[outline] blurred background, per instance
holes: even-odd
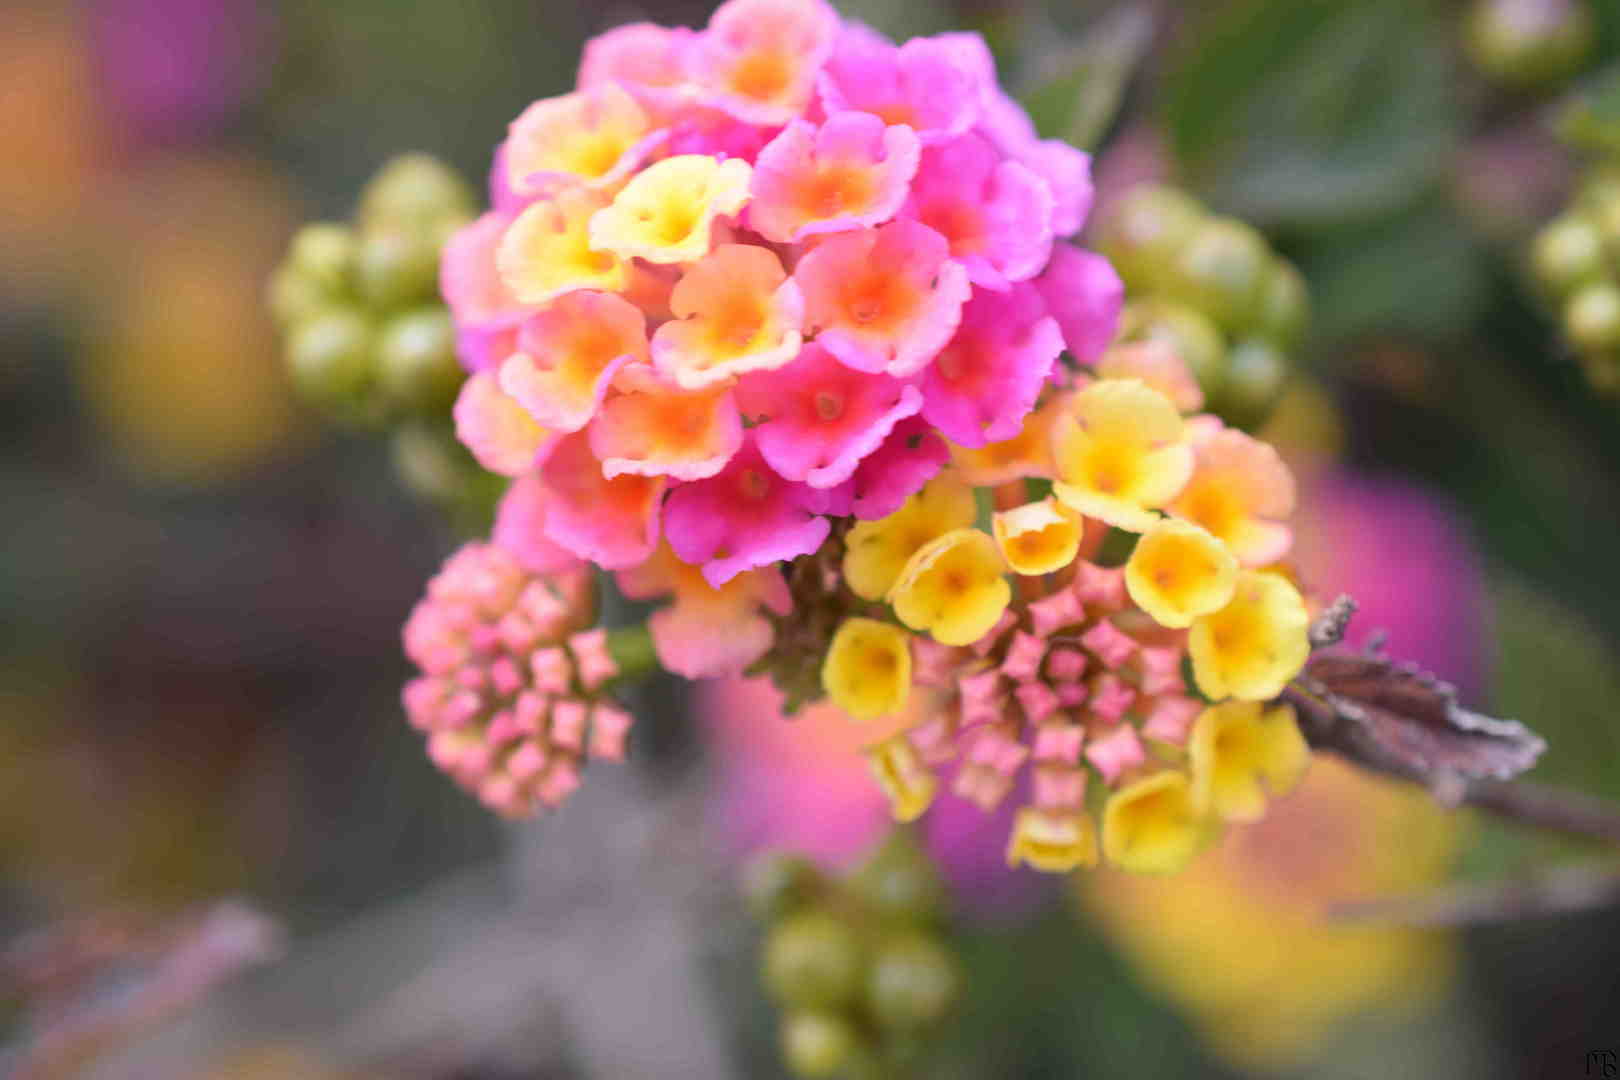
[[[773,691],[750,683],[650,690],[629,769],[602,771],[556,816],[502,826],[433,769],[401,717],[399,627],[424,582],[477,516],[446,514],[409,450],[372,432],[331,426],[298,402],[265,303],[267,280],[303,220],[348,218],[364,180],[400,151],[435,153],[479,187],[507,122],[532,100],[567,90],[585,37],[636,18],[701,26],[704,0],[284,0],[0,0],[0,950],[0,1068],[35,1076],[581,1078],[780,1076],[773,1011],[757,987],[759,934],[732,887],[749,852],[783,845],[844,865],[884,834],[884,813],[843,719],[813,710],[780,722]],[[1607,0],[1223,0],[1190,4],[1072,0],[845,0],[839,8],[896,36],[976,28],[1045,132],[1093,149],[1101,210],[1136,183],[1164,179],[1256,227],[1307,276],[1315,319],[1282,402],[1265,427],[1303,479],[1301,569],[1321,593],[1353,592],[1394,649],[1457,681],[1468,702],[1535,726],[1552,744],[1536,777],[1620,799],[1620,406],[1597,392],[1526,267],[1534,235],[1570,201],[1593,159],[1558,134],[1619,138],[1600,92],[1620,56],[1620,6]],[[1045,880],[1001,869],[1003,825],[944,808],[923,831],[953,887],[967,998],[929,1077],[1242,1076],[1608,1076],[1587,1055],[1620,1050],[1620,912],[1455,931],[1328,925],[1328,905],[1602,855],[1467,815],[1442,815],[1417,794],[1319,763],[1304,789],[1262,826],[1238,831],[1182,878]]]

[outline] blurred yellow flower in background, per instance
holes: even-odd
[[[80,389],[101,433],[134,468],[163,483],[201,484],[219,481],[272,455],[294,433],[296,412],[264,300],[265,283],[292,228],[293,210],[285,184],[262,163],[243,157],[217,155],[166,160],[133,177],[117,193],[109,192],[101,226],[104,257],[89,303],[92,329],[76,370]]]
[[[1267,1067],[1302,1062],[1335,1026],[1363,1011],[1412,1008],[1443,988],[1452,967],[1452,942],[1442,933],[1387,926],[1331,925],[1325,914],[1333,903],[1420,890],[1442,878],[1458,841],[1459,825],[1417,790],[1379,781],[1326,757],[1320,758],[1282,811],[1253,826],[1230,830],[1215,848],[1199,856],[1168,888],[1162,880],[1103,869],[1075,878],[1081,905],[1117,944],[1143,980],[1182,1009],[1215,1052],[1240,1066]]]

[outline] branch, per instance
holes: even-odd
[[[1339,921],[1388,923],[1418,927],[1451,927],[1495,924],[1530,918],[1542,918],[1597,909],[1620,902],[1620,867],[1608,864],[1601,867],[1583,866],[1554,869],[1536,877],[1449,887],[1415,895],[1342,903],[1329,909],[1329,918]]]

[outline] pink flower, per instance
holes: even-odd
[[[921,416],[912,416],[898,422],[883,443],[863,460],[841,489],[848,501],[847,509],[828,509],[831,514],[851,513],[859,519],[872,520],[884,517],[898,509],[906,498],[920,490],[941,470],[949,459],[949,449],[945,442]]]
[[[947,41],[917,37],[898,47],[864,26],[846,26],[816,84],[821,105],[829,116],[848,110],[873,114],[888,124],[904,124],[915,130],[925,144],[964,134],[977,122],[984,91],[980,70]]]
[[[502,475],[517,476],[531,469],[554,445],[556,434],[540,426],[518,401],[501,389],[493,372],[485,371],[474,374],[463,385],[453,410],[457,437],[486,469]]]
[[[774,566],[743,572],[717,588],[707,581],[699,568],[679,561],[666,543],[643,565],[618,572],[619,589],[629,598],[644,600],[672,594],[675,602],[655,612],[648,621],[660,664],[670,672],[691,679],[736,676],[770,650],[775,634],[771,623],[762,610],[785,616],[792,610],[792,598],[779,571]]]
[[[440,281],[442,294],[455,319],[458,329],[488,332],[513,328],[535,309],[518,301],[502,279],[496,267],[496,250],[514,215],[491,211],[457,230],[446,242],[441,257]],[[469,368],[476,370],[481,366],[468,363]]]
[[[472,543],[461,548],[446,561],[407,620],[403,633],[406,653],[422,672],[403,689],[402,699],[410,723],[427,736],[427,751],[432,761],[497,812],[510,817],[528,817],[544,807],[555,807],[577,787],[585,753],[620,759],[630,716],[597,696],[596,690],[617,671],[601,630],[585,630],[593,620],[593,588],[588,568],[576,561],[537,577],[500,546]]]
[[[780,476],[819,488],[831,487],[847,480],[862,460],[879,447],[900,420],[919,411],[923,399],[917,389],[887,375],[858,372],[844,366],[819,344],[805,346],[795,361],[782,369],[746,378],[738,391],[750,419],[764,418],[754,429],[756,442],[765,460]]]
[[[841,361],[858,370],[908,377],[926,366],[955,332],[971,288],[963,268],[950,260],[948,244],[939,233],[915,221],[897,220],[872,230],[836,234],[824,239],[800,261],[794,276],[804,294],[806,326],[819,331],[819,343]]]
[[[767,239],[781,243],[802,241],[809,236],[880,224],[892,218],[906,199],[908,186],[918,169],[919,141],[910,127],[886,124],[879,118],[863,113],[841,113],[828,118],[819,128],[806,121],[793,121],[759,153],[751,182],[752,201],[748,213],[748,224]]]
[[[1033,407],[1063,347],[1060,331],[1035,288],[1021,283],[1005,293],[979,291],[964,305],[959,331],[922,376],[923,416],[953,442],[972,449],[1015,436]]]
[[[585,426],[595,415],[615,374],[627,363],[649,361],[645,316],[641,310],[616,294],[582,290],[559,297],[521,325],[516,342],[518,351],[503,361],[499,375],[501,386],[543,425],[556,431],[573,432]]]
[[[1034,276],[1045,266],[1052,249],[1052,195],[1045,181],[1025,166],[1001,156],[985,139],[973,133],[925,148],[904,214],[928,225],[948,240],[952,256],[962,263],[974,285],[999,290]]]
[[[505,186],[519,198],[532,198],[570,185],[611,191],[644,162],[668,135],[654,127],[653,120],[632,95],[617,82],[601,82],[569,94],[534,102],[512,123],[500,156]]]
[[[816,493],[805,485],[782,479],[768,465],[751,437],[720,474],[707,479],[683,484],[672,490],[665,512],[665,530],[674,551],[685,562],[703,565],[704,578],[718,587],[745,570],[811,553],[820,547],[831,529],[826,519],[818,515]]]
[[[1049,263],[1034,283],[1060,327],[1065,345],[1077,362],[1084,365],[1093,363],[1113,339],[1124,299],[1124,285],[1107,259],[1060,242],[1054,246]]]
[[[686,270],[669,297],[675,319],[660,326],[652,341],[652,357],[660,372],[684,388],[693,389],[729,382],[733,376],[746,372],[779,368],[799,354],[803,305],[798,284],[788,278],[777,256],[768,248],[743,244],[722,244]]]
[[[545,517],[546,536],[556,544],[609,570],[639,564],[652,554],[658,540],[660,505],[665,486],[664,478],[633,475],[604,476],[602,463],[591,451],[587,434],[580,432],[560,438],[542,467],[542,478],[552,495]]]
[[[604,475],[610,478],[625,474],[660,476],[689,481],[714,476],[739,449],[744,433],[732,393],[725,387],[687,392],[647,377],[635,380],[639,385],[608,400],[590,430],[590,450],[601,460]]]
[[[509,553],[530,573],[544,575],[577,565],[579,558],[548,539],[545,532],[545,518],[549,494],[536,470],[516,478],[500,502],[491,536],[491,542]]]
[[[607,83],[617,83],[645,104],[656,109],[667,109],[680,104],[697,92],[690,76],[693,49],[698,36],[685,27],[669,27],[643,22],[620,26],[600,34],[586,43],[576,86],[583,89]]]
[[[838,30],[838,16],[823,0],[727,0],[713,14],[693,54],[694,74],[710,103],[750,124],[773,125],[789,122],[804,109],[814,88],[815,75],[830,50]]]
[[[1071,236],[1083,226],[1090,211],[1094,195],[1090,156],[1060,140],[1040,139],[1027,113],[1000,89],[993,86],[986,95],[983,113],[978,128],[998,149],[1045,180],[1053,197],[1052,229],[1057,237]]]

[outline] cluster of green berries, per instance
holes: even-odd
[[[1212,214],[1185,192],[1166,186],[1141,186],[1125,194],[1100,225],[1097,248],[1112,261],[1127,288],[1127,300],[1120,326],[1121,340],[1162,339],[1175,348],[1197,379],[1206,397],[1205,408],[1237,427],[1253,428],[1265,420],[1282,394],[1310,317],[1306,281],[1293,265],[1275,253],[1257,230],[1239,220]]]
[[[1541,90],[1554,88],[1579,72],[1591,57],[1597,42],[1597,30],[1590,0],[1474,0],[1464,21],[1464,44],[1471,63],[1490,80],[1516,90]]]
[[[407,487],[423,496],[454,503],[488,486],[488,478],[454,437],[450,413],[465,376],[457,357],[453,322],[439,291],[440,254],[449,235],[472,219],[476,211],[474,193],[454,171],[428,155],[408,154],[389,162],[365,186],[353,221],[314,223],[300,229],[270,281],[269,304],[282,332],[289,372],[300,397],[339,423],[386,431],[391,438],[396,468]]]
[[[843,1076],[849,1080],[890,1080],[918,1075],[929,1037],[940,1030],[960,996],[964,976],[945,935],[946,891],[933,866],[907,831],[897,830],[846,878],[826,874],[802,857],[780,854],[764,855],[749,867],[746,884],[750,905],[767,926],[761,975],[768,992],[783,1010],[780,1035],[783,1058],[794,1075],[810,1078]]]
[[[1564,335],[1575,351],[1590,384],[1601,393],[1620,394],[1620,170],[1599,168],[1583,183],[1571,205],[1537,234],[1531,247],[1531,267],[1537,286],[1558,312]]]

